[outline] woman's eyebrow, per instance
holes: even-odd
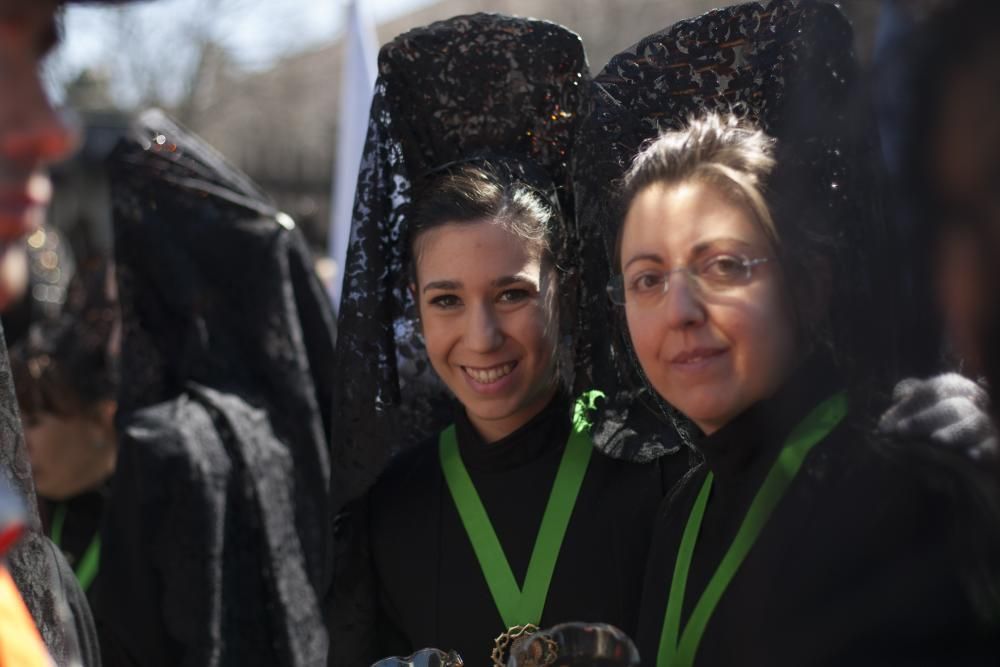
[[[524,274],[517,274],[515,275],[503,276],[491,282],[495,288],[502,288],[513,284],[526,282],[535,285],[537,284],[535,279],[528,275]]]
[[[744,248],[753,248],[752,244],[742,239],[734,237],[717,237],[699,242],[690,251],[689,256],[693,257],[697,257],[721,244],[734,245],[738,245]]]
[[[653,261],[662,264],[663,260],[661,256],[655,253],[645,253],[636,255],[629,259],[627,263],[623,267],[623,271],[629,267],[633,263],[644,260]]]
[[[457,290],[462,288],[462,283],[454,280],[441,280],[439,281],[433,281],[426,283],[422,289],[422,292],[426,292],[429,290]]]

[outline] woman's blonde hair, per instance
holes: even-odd
[[[765,198],[766,183],[775,166],[775,141],[758,128],[732,114],[710,112],[703,116],[691,118],[682,129],[664,131],[638,154],[623,179],[623,202],[628,206],[637,194],[655,184],[669,186],[688,181],[696,181],[716,186],[749,209],[775,248],[779,247],[779,237],[770,208]],[[620,265],[620,247],[623,227],[619,227],[615,251],[615,262]]]
[[[731,113],[707,112],[703,115],[690,118],[684,127],[663,132],[640,152],[623,178],[620,201],[625,213],[638,193],[653,185],[673,186],[688,181],[703,182],[717,188],[749,211],[771,244],[786,281],[798,330],[804,340],[832,345],[829,316],[832,268],[831,263],[837,242],[830,211],[810,200],[799,174],[795,156],[783,149],[780,161],[778,142],[754,124]],[[620,270],[623,224],[618,227],[613,264]]]

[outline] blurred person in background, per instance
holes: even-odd
[[[915,167],[911,175],[912,193],[927,193],[926,237],[937,251],[936,270],[938,300],[958,355],[969,362],[972,375],[985,375],[993,388],[1000,382],[1000,299],[996,296],[1000,281],[1000,46],[992,29],[1000,19],[1000,3],[983,0],[959,0],[945,3],[916,33],[917,55],[912,68],[917,87],[909,146]]]
[[[319,602],[329,588],[332,565],[328,495],[333,338],[332,306],[312,268],[312,258],[296,222],[276,208],[265,193],[206,143],[157,110],[143,112],[110,156],[117,285],[122,319],[121,370],[116,421],[119,449],[102,536],[101,573],[96,614],[119,662],[145,667],[267,665],[301,666],[323,664],[327,653],[327,637]]]
[[[34,324],[23,342],[11,348],[11,366],[43,522],[47,534],[64,553],[88,599],[93,603],[100,560],[100,523],[108,497],[117,454],[117,440],[114,423],[118,374],[118,322],[112,288],[113,274],[103,271],[90,278],[81,309],[66,313],[60,320]]]
[[[14,244],[42,226],[52,189],[45,167],[68,156],[77,144],[77,133],[61,114],[53,108],[40,77],[41,62],[59,41],[58,14],[65,3],[59,0],[0,0],[0,244]],[[40,534],[32,480],[4,349],[0,353],[0,449],[0,472],[27,504],[25,535],[8,556],[11,573],[56,664],[76,664],[81,660],[79,629],[92,624],[81,592],[59,551]],[[76,627],[67,623],[67,597],[75,610]],[[99,664],[99,656],[84,649],[83,660],[88,664]]]
[[[929,276],[923,288],[928,294],[924,323],[933,328],[935,319],[942,322],[945,355],[956,369],[981,384],[966,382],[957,375],[945,376],[965,399],[982,411],[991,409],[987,389],[1000,383],[1000,348],[1000,310],[996,296],[1000,278],[1000,93],[1000,50],[990,30],[1000,18],[1000,3],[983,0],[933,0],[913,6],[896,1],[887,16],[903,25],[885,46],[876,72],[877,90],[895,90],[896,102],[884,104],[880,119],[889,170],[900,205],[897,210],[912,233],[916,256]],[[920,411],[940,396],[927,382],[908,380],[896,387],[896,397],[902,399],[903,412],[888,415],[885,420],[920,428]],[[993,424],[956,419],[949,430],[980,442],[972,451],[977,454],[996,453],[996,432]],[[951,405],[954,414],[961,408]]]

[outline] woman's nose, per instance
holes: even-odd
[[[706,316],[704,304],[700,297],[697,287],[690,275],[683,271],[679,271],[671,276],[669,288],[664,296],[663,307],[667,313],[668,323],[671,328],[680,329],[697,326],[705,322]]]
[[[484,353],[495,350],[502,344],[504,336],[495,311],[489,305],[485,304],[471,309],[470,316],[467,322],[465,334],[465,344],[471,351]]]

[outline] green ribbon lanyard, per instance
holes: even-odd
[[[439,440],[439,455],[443,474],[496,606],[506,627],[540,623],[549,587],[559,553],[591,456],[592,446],[583,421],[574,419],[574,428],[567,442],[543,516],[530,559],[523,590],[519,587],[485,509],[470,477],[461,459],[453,425],[442,431]]]
[[[92,584],[98,572],[99,568],[101,545],[100,534],[95,534],[80,560],[75,573],[82,590],[86,592]],[[62,533],[67,513],[67,505],[61,503],[54,509],[51,530],[51,538],[56,547],[61,548]]]
[[[754,544],[764,526],[813,447],[825,438],[842,420],[847,412],[847,396],[843,393],[838,393],[817,406],[791,433],[754,499],[733,541],[695,606],[681,635],[680,618],[690,566],[713,481],[713,475],[709,472],[697,497],[684,530],[673,574],[656,663],[657,667],[691,667],[706,627],[721,597]]]

